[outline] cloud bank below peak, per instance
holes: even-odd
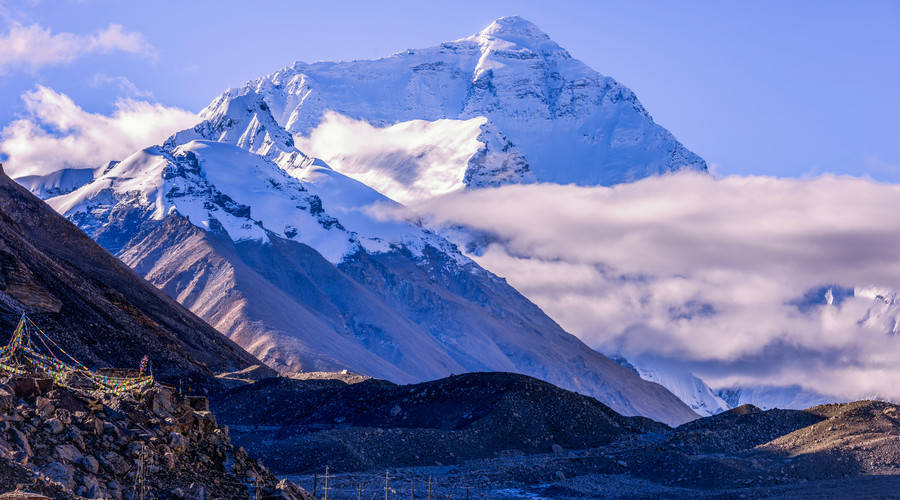
[[[432,199],[411,208],[429,223],[445,227],[461,225],[482,236],[475,260],[505,278],[574,334],[604,352],[664,358],[684,363],[714,387],[742,383],[784,385],[798,383],[820,392],[849,397],[875,395],[898,399],[900,392],[889,382],[899,376],[900,339],[881,326],[884,321],[861,321],[881,306],[865,293],[828,304],[823,292],[820,304],[798,306],[798,300],[829,283],[852,287],[878,286],[887,290],[900,290],[900,220],[892,216],[900,207],[900,186],[847,177],[825,176],[806,180],[759,177],[729,177],[718,180],[706,175],[681,173],[610,187],[581,187],[546,184],[520,185],[464,192]]]

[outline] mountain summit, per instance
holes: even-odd
[[[683,169],[707,171],[705,161],[678,142],[670,132],[656,124],[631,90],[575,59],[535,25],[519,17],[503,17],[475,35],[423,49],[410,49],[382,59],[341,62],[297,63],[220,95],[201,115],[210,122],[238,129],[227,136],[238,138],[253,137],[271,126],[259,120],[250,124],[238,119],[232,123],[224,116],[230,102],[250,99],[263,101],[277,124],[291,134],[298,148],[399,202],[409,202],[462,189],[539,181],[583,185],[610,185]],[[267,130],[273,139],[282,132]]]

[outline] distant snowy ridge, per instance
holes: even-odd
[[[761,386],[741,386],[717,389],[716,394],[726,402],[729,408],[733,408],[746,404],[751,404],[765,410],[776,408],[785,409],[804,409],[823,404],[843,402],[841,398],[825,395],[804,389],[798,385],[784,386],[775,386],[763,385]]]
[[[686,369],[675,364],[664,360],[639,358],[641,357],[627,359],[621,356],[614,356],[614,360],[623,366],[630,367],[643,379],[660,384],[678,397],[693,410],[701,416],[715,415],[732,407],[718,395],[702,380]]]
[[[220,95],[201,115],[213,121],[235,100],[264,101],[274,119],[309,154],[322,158],[335,169],[371,185],[392,199],[407,202],[467,187],[479,187],[535,181],[585,185],[610,185],[683,169],[706,171],[706,162],[679,143],[668,131],[656,124],[630,90],[575,59],[530,22],[515,16],[499,19],[475,35],[429,48],[404,51],[383,59],[346,62],[298,63]],[[258,151],[247,138],[264,136],[270,124],[250,120],[218,139]],[[414,148],[393,147],[385,138],[406,137],[413,141],[423,131],[432,138]],[[435,153],[450,142],[460,145],[455,156]],[[276,149],[287,142],[277,131],[268,134]],[[341,138],[346,138],[347,148],[340,147]],[[360,135],[361,125],[370,127]]]

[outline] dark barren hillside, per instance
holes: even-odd
[[[151,357],[155,373],[159,378],[175,383],[180,379],[195,391],[204,391],[218,386],[212,371],[237,370],[259,363],[256,359],[137,275],[43,202],[4,175],[0,173],[0,342],[6,342],[22,312],[26,312],[56,341],[75,357],[90,367],[136,368],[145,353]]]
[[[350,385],[334,380],[296,380],[288,378],[269,379],[231,392],[213,404],[216,414],[232,428],[236,441],[256,456],[268,458],[270,467],[282,473],[299,473],[329,466],[340,471],[365,470],[387,466],[456,463],[466,459],[492,457],[502,451],[515,450],[521,453],[545,453],[557,446],[576,448],[601,446],[627,435],[668,430],[667,426],[642,417],[623,417],[596,400],[523,375],[491,372],[466,374],[413,385],[398,385],[373,379]]]
[[[764,410],[748,405],[672,428],[640,417],[622,417],[595,400],[525,376],[501,373],[474,373],[413,385],[397,385],[379,380],[337,375],[334,380],[316,376],[305,379],[273,378],[231,390],[212,404],[221,420],[229,425],[234,440],[273,469],[311,490],[328,465],[333,498],[353,498],[357,491],[383,491],[384,471],[389,469],[398,497],[408,496],[413,483],[421,493],[429,477],[436,478],[435,495],[464,495],[465,487],[477,498],[774,498],[893,498],[900,483],[900,406],[874,401],[821,406],[803,410]]]

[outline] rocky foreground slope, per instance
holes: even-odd
[[[32,378],[5,379],[0,384],[0,491],[19,489],[42,493],[53,498],[140,498],[235,499],[256,497],[293,499],[312,498],[288,481],[280,481],[241,449],[231,444],[227,428],[218,425],[215,418],[203,404],[206,399],[182,397],[163,388],[157,388],[135,397],[95,396],[81,391],[52,386],[48,379],[36,384]]]

